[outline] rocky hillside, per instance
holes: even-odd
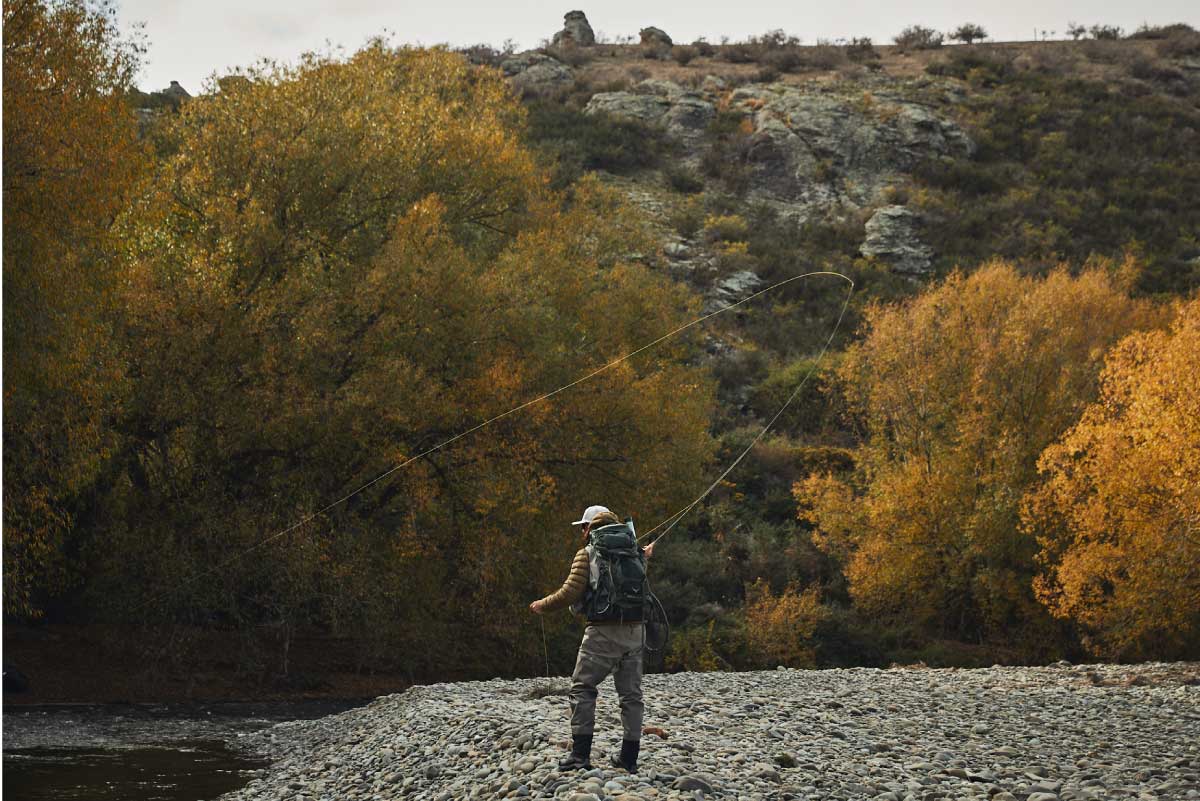
[[[638,154],[586,154],[584,165],[620,183],[663,227],[668,257],[678,262],[687,251],[685,271],[717,261],[721,254],[678,222],[690,205],[752,217],[769,211],[797,235],[808,225],[842,226],[856,240],[831,249],[798,239],[792,244],[812,261],[865,262],[908,276],[941,274],[958,265],[970,269],[978,256],[1024,257],[1040,264],[1116,255],[1135,241],[1161,257],[1160,274],[1144,281],[1148,292],[1196,285],[1200,255],[1194,236],[1200,212],[1194,202],[1158,199],[1159,208],[1138,216],[1160,186],[1137,156],[1179,159],[1197,140],[1200,75],[1200,35],[1183,27],[1123,40],[988,44],[920,49],[870,44],[869,40],[805,46],[777,31],[739,43],[674,43],[660,28],[643,29],[641,44],[597,44],[582,12],[571,12],[550,47],[512,55],[476,48],[469,55],[500,67],[535,110],[550,105],[599,119],[631,122],[643,130]],[[1150,124],[1175,143],[1163,153],[1133,129]],[[553,141],[567,132],[545,128],[545,115],[534,112],[533,137]],[[1103,140],[1115,137],[1134,149],[1115,154]],[[712,288],[725,275],[700,273],[699,286]],[[1019,232],[1047,224],[1050,238]],[[1107,209],[1109,231],[1089,214]],[[981,231],[975,217],[982,211],[992,230]],[[1133,197],[1105,196],[1119,184]],[[1054,173],[1038,164],[1041,157],[1054,160]],[[1094,163],[1102,158],[1122,156],[1125,163]],[[1165,215],[1172,221],[1163,227],[1151,220]]]
[[[930,251],[919,242],[912,213],[884,201],[885,190],[903,183],[915,165],[934,158],[969,158],[976,148],[972,139],[936,104],[916,101],[900,87],[884,80],[870,83],[876,91],[865,98],[863,83],[805,87],[781,83],[749,84],[733,89],[722,79],[708,75],[699,89],[687,90],[669,80],[646,79],[631,90],[597,93],[586,103],[584,114],[602,113],[659,126],[681,144],[676,164],[690,170],[701,170],[706,153],[706,132],[717,119],[718,109],[747,135],[744,204],[759,204],[777,211],[782,219],[797,224],[836,211],[843,213],[877,207],[867,223],[868,235],[861,248],[864,255],[882,257],[895,271],[919,274],[930,270]],[[942,103],[952,103],[955,95],[948,91]]]
[[[566,679],[475,682],[417,687],[334,717],[283,724],[247,737],[240,746],[270,755],[274,763],[241,791],[225,798],[251,801],[391,798],[450,799],[552,798],[567,801],[645,801],[653,799],[876,799],[880,801],[975,798],[996,801],[1082,801],[1094,799],[1185,799],[1200,796],[1200,667],[1194,664],[1150,664],[1138,666],[1073,666],[1063,663],[1044,668],[839,670],[659,675],[646,677],[647,725],[663,728],[666,738],[646,735],[637,776],[603,765],[601,751],[620,737],[614,700],[608,687],[599,702],[594,771],[562,774],[555,768],[568,740]]]

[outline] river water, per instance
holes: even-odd
[[[5,801],[40,801],[54,799],[77,801],[204,801],[244,785],[264,764],[230,748],[228,744],[246,734],[283,721],[321,717],[357,706],[362,702],[303,701],[260,703],[228,703],[201,705],[59,705],[3,707],[3,795]]]

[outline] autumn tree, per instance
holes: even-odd
[[[812,667],[815,663],[814,636],[821,621],[827,612],[822,606],[816,588],[801,590],[794,584],[788,586],[778,595],[773,594],[767,582],[759,580],[747,588],[744,611],[747,643],[753,653],[768,666],[783,665],[798,667]]]
[[[1121,341],[1106,357],[1099,397],[1085,409],[1080,420],[1044,451],[1038,463],[1045,480],[1028,494],[1022,520],[1043,546],[1038,558],[1046,569],[1036,582],[1037,595],[1056,616],[1076,622],[1085,632],[1092,651],[1107,658],[1196,658],[1200,633],[1200,300],[1184,304],[1170,331],[1139,332]]]
[[[145,588],[122,603],[166,619],[277,625],[284,634],[310,624],[360,636],[408,659],[410,668],[510,669],[479,641],[491,637],[532,645],[536,631],[520,613],[530,598],[560,581],[573,544],[565,527],[579,504],[599,500],[647,521],[674,510],[698,489],[711,446],[706,432],[712,392],[703,374],[683,363],[690,343],[676,340],[431,453],[292,531],[275,534],[427,449],[571,381],[673,328],[696,308],[688,293],[630,258],[652,246],[640,220],[593,180],[578,182],[569,201],[551,191],[521,142],[524,113],[500,74],[441,50],[393,49],[377,41],[345,61],[312,54],[293,67],[267,65],[186,104],[155,136],[162,158],[149,190],[126,215],[127,329],[136,388],[120,424],[128,440],[123,471],[90,552],[100,570],[93,592],[103,599],[118,585]]]
[[[4,611],[24,615],[38,615],[45,591],[63,587],[70,574],[62,552],[78,521],[80,498],[88,492],[116,445],[110,420],[122,397],[123,371],[113,342],[114,270],[112,224],[129,195],[143,160],[132,112],[123,101],[139,62],[139,46],[118,33],[112,7],[75,0],[5,0],[3,7],[3,125],[4,537]]]
[[[876,306],[867,312],[863,341],[849,350],[839,370],[849,401],[867,440],[856,454],[857,470],[848,476],[815,475],[795,486],[803,517],[816,526],[816,544],[843,561],[855,604],[866,613],[909,623],[929,635],[970,639],[1003,636],[1034,645],[1048,632],[1047,620],[1031,591],[1036,543],[1019,533],[1019,498],[1035,478],[1038,455],[1077,419],[1081,406],[1094,398],[1103,352],[1118,338],[1155,320],[1147,303],[1129,300],[1107,271],[1092,268],[1075,277],[1062,268],[1043,279],[1023,277],[1009,264],[992,262],[969,276],[957,273],[923,295],[897,306]]]

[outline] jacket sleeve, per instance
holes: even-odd
[[[569,575],[561,587],[555,592],[542,600],[545,612],[567,607],[583,598],[589,579],[589,562],[586,549],[580,549],[576,554],[572,562]]]

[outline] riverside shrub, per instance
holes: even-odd
[[[767,584],[760,579],[747,589],[744,609],[747,643],[753,654],[767,666],[783,665],[790,667],[815,667],[814,636],[824,617],[824,612],[815,589],[801,590],[794,585],[789,585],[778,595],[774,595]]]
[[[863,340],[849,349],[838,369],[849,406],[867,437],[855,456],[856,471],[851,475],[815,474],[795,486],[801,519],[813,525],[816,544],[844,565],[852,598],[861,613],[917,626],[928,634],[976,640],[996,637],[1033,646],[1055,630],[1032,591],[1037,543],[1019,529],[1021,494],[1035,483],[1039,454],[1075,422],[1081,405],[1095,399],[1104,351],[1129,332],[1156,325],[1162,315],[1146,302],[1130,300],[1109,273],[1095,268],[1074,278],[1061,268],[1043,279],[1023,278],[1010,264],[991,263],[969,276],[954,274],[936,288],[898,306],[875,306],[866,313]]]
[[[1193,658],[1200,654],[1200,520],[1200,376],[1196,359],[1200,349],[1200,300],[1183,304],[1169,331],[1138,332],[1121,341],[1106,357],[1099,397],[1087,406],[1078,422],[1043,452],[1038,463],[1043,480],[1028,493],[1022,516],[1026,529],[1039,538],[1039,560],[1045,569],[1036,582],[1037,597],[1056,615],[1083,628],[1091,652],[1110,659]]]

